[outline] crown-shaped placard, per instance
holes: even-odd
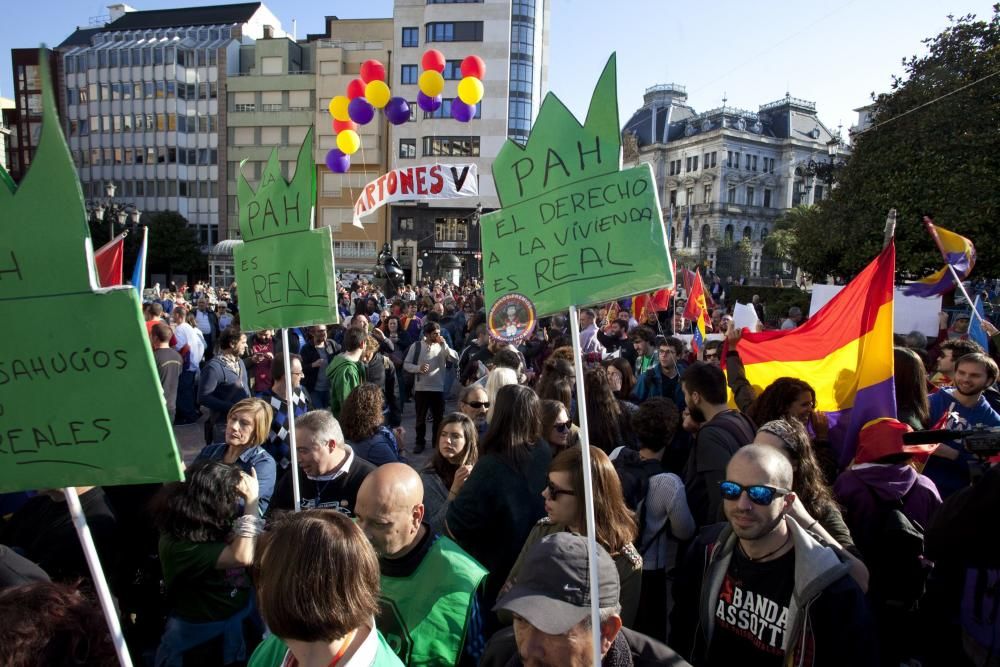
[[[92,254],[83,196],[75,167],[61,128],[48,70],[48,55],[43,51],[39,61],[40,75],[43,82],[42,99],[42,127],[39,142],[29,168],[20,185],[16,185],[5,170],[0,166],[0,299],[20,298],[81,292],[96,287],[96,281],[92,282]]]
[[[183,473],[146,329],[141,318],[138,293],[131,286],[97,290],[81,188],[59,123],[47,64],[49,55],[43,49],[39,62],[43,101],[43,122],[39,145],[20,187],[15,186],[7,173],[0,169],[0,310],[4,317],[4,355],[0,362],[0,492],[78,486],[151,483],[183,479]]]
[[[510,206],[548,191],[582,179],[615,172],[620,169],[620,151],[621,145],[617,99],[616,57],[611,55],[595,87],[585,123],[581,124],[560,99],[550,92],[545,96],[525,147],[509,139],[505,142],[493,164],[493,174],[502,206]]]
[[[565,310],[568,306],[599,303],[672,285],[673,279],[656,186],[649,164],[621,171],[615,61],[612,54],[597,82],[585,123],[581,124],[552,92],[546,95],[525,147],[508,140],[494,162],[492,172],[502,208],[481,217],[485,293],[488,308],[504,295],[515,293],[533,303],[539,317]]]
[[[297,158],[295,172],[290,182],[285,180],[281,172],[277,149],[273,149],[266,164],[256,191],[249,184],[243,174],[243,166],[247,160],[241,162],[238,177],[239,226],[244,242],[290,233],[308,231],[311,227],[311,213],[315,198],[315,167],[312,157],[312,145],[313,131],[310,127],[300,148]]]

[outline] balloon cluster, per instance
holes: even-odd
[[[410,105],[403,97],[392,97],[389,87],[385,82],[386,74],[383,64],[376,60],[367,60],[361,65],[359,78],[351,80],[347,86],[345,95],[337,95],[330,101],[329,112],[333,118],[333,130],[336,135],[337,148],[331,149],[326,156],[327,167],[334,173],[346,173],[350,167],[350,156],[360,148],[361,140],[357,131],[359,125],[365,125],[373,120],[376,109],[381,109],[390,123],[397,125],[407,122],[410,116]],[[462,78],[458,85],[458,96],[451,101],[451,117],[461,122],[468,122],[475,117],[476,109],[484,94],[485,63],[479,56],[471,55],[463,60],[460,67]],[[435,48],[424,52],[421,63],[423,71],[418,80],[418,105],[424,112],[433,113],[441,107],[445,81],[443,75],[446,64],[445,56]]]
[[[460,67],[462,78],[458,86],[458,96],[451,102],[451,117],[461,122],[469,122],[475,116],[476,106],[481,100],[484,94],[484,88],[482,80],[485,76],[485,63],[480,57],[474,55],[464,58]],[[447,65],[444,55],[436,49],[429,49],[424,54],[421,61],[423,71],[418,80],[418,106],[427,113],[433,113],[441,107],[445,81],[442,73]]]
[[[345,95],[334,96],[329,105],[329,112],[333,118],[333,130],[336,135],[337,148],[331,149],[326,155],[326,163],[331,172],[344,173],[350,168],[350,156],[360,148],[361,140],[357,131],[359,125],[365,125],[373,120],[376,109],[382,109],[389,122],[398,125],[409,120],[410,110],[408,102],[403,97],[392,97],[389,87],[385,82],[386,74],[384,65],[376,60],[367,60],[361,65],[359,78],[351,80],[347,86]]]

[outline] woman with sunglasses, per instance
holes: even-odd
[[[550,446],[553,457],[570,447],[578,444],[578,435],[575,426],[570,419],[567,409],[563,403],[556,400],[547,399],[541,401],[541,430],[542,436]]]
[[[633,627],[640,596],[642,572],[642,558],[633,545],[638,529],[633,513],[626,506],[619,477],[609,457],[598,448],[590,446],[596,533],[596,541],[607,550],[614,560],[620,579],[621,618],[624,626]],[[525,554],[538,542],[548,535],[565,530],[583,535],[587,535],[583,484],[582,450],[578,446],[564,451],[554,458],[550,464],[546,486],[542,495],[547,516],[537,523],[527,538],[504,586],[504,591],[516,583]]]
[[[767,445],[778,449],[791,463],[793,471],[793,481],[792,490],[795,494],[795,501],[790,505],[789,515],[801,526],[818,537],[840,553],[851,564],[851,575],[863,590],[868,590],[869,570],[859,558],[860,554],[830,488],[825,482],[821,468],[816,459],[809,436],[801,422],[793,419],[779,419],[767,422],[760,427],[754,440],[755,444]]]
[[[449,504],[455,499],[471,473],[478,459],[478,435],[476,426],[472,419],[460,412],[453,412],[443,418],[436,439],[435,453],[425,469],[420,473],[424,489],[424,519],[436,533],[442,533]]]

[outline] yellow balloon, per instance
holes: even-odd
[[[441,73],[433,70],[426,70],[420,76],[418,82],[419,90],[429,97],[434,97],[442,93],[445,84],[444,79]]]
[[[338,121],[346,122],[351,120],[348,112],[348,108],[350,100],[345,96],[338,95],[331,99],[328,109],[331,116]]]
[[[389,87],[384,81],[378,80],[374,80],[366,84],[365,91],[365,97],[369,103],[376,108],[381,109],[388,103],[391,95]]]
[[[343,130],[337,134],[336,141],[337,146],[345,155],[350,155],[356,152],[360,147],[361,141],[359,135],[354,130]]]
[[[480,79],[469,76],[462,79],[458,85],[458,97],[465,103],[469,105],[474,105],[480,102],[484,95],[484,86]]]

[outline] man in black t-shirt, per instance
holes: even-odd
[[[356,456],[346,443],[339,423],[328,410],[313,410],[302,415],[295,422],[296,447],[301,509],[329,508],[337,510],[349,516],[353,516],[358,491],[364,479],[376,466]],[[292,510],[294,506],[292,476],[286,473],[279,481],[271,500],[270,510]]]
[[[863,593],[849,574],[850,567],[833,549],[821,543],[789,516],[789,508],[798,500],[791,490],[793,479],[792,467],[780,450],[764,445],[748,445],[738,450],[730,460],[717,492],[721,495],[727,522],[701,535],[676,579],[674,612],[671,617],[671,645],[695,665],[779,666],[786,664],[816,666],[829,665],[874,666],[879,664],[874,625]]]

